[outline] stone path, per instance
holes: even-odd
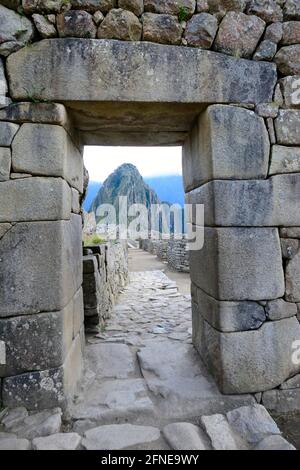
[[[264,408],[257,404],[251,395],[225,396],[220,394],[214,382],[205,369],[192,345],[191,296],[180,294],[175,283],[161,271],[131,272],[130,282],[121,295],[110,320],[101,333],[88,337],[86,352],[86,370],[85,385],[72,410],[73,430],[83,436],[82,445],[88,449],[138,448],[145,449],[192,449],[229,448],[253,448],[266,436],[276,435],[275,439],[281,439],[279,430]],[[269,421],[269,428],[264,435],[250,443],[233,429],[230,434],[228,418],[222,415],[234,409],[249,410],[258,410],[256,426],[261,427],[265,420]]]
[[[24,408],[3,411],[0,415],[0,449],[98,449],[155,449],[195,450],[216,449],[292,449],[291,445],[283,439],[277,426],[264,408],[250,395],[232,396],[221,395],[193,347],[191,339],[191,296],[179,294],[175,283],[161,271],[131,272],[130,282],[121,295],[110,319],[102,332],[87,336],[85,373],[80,390],[70,410],[69,419],[63,423],[59,409],[29,415]]]

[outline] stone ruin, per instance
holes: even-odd
[[[179,1],[143,0],[2,0],[0,7],[0,102],[0,263],[0,364],[2,405],[7,406],[23,405],[31,410],[64,404],[74,393],[81,376],[84,344],[83,321],[80,195],[83,190],[83,145],[182,145],[184,182],[187,203],[205,203],[205,243],[202,251],[194,251],[190,257],[193,309],[193,342],[224,393],[260,393],[264,404],[271,409],[300,409],[299,363],[293,359],[294,347],[300,339],[298,306],[300,302],[300,149],[300,0],[183,0]]]

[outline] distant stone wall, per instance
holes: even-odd
[[[184,239],[176,240],[160,240],[146,239],[140,241],[140,248],[150,253],[156,255],[160,259],[167,262],[170,267],[175,270],[181,272],[189,272],[189,251],[187,250],[187,246],[188,242]]]
[[[181,240],[169,240],[167,247],[167,261],[170,267],[177,271],[182,272],[189,272],[189,257],[188,244],[187,240],[183,239]]]
[[[126,285],[128,276],[128,255],[126,243],[108,243],[84,248],[83,265],[83,287],[85,323],[86,329],[103,323],[110,315],[111,310],[118,296],[120,289]]]

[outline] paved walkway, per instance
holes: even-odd
[[[88,449],[102,448],[168,449],[248,448],[250,444],[232,431],[224,414],[239,407],[247,416],[258,413],[258,422],[269,419],[270,433],[278,436],[279,430],[264,408],[256,404],[252,395],[228,396],[221,395],[193,347],[191,339],[191,296],[179,293],[175,283],[161,271],[131,272],[129,284],[121,295],[110,319],[102,332],[88,339],[86,359],[86,373],[84,389],[73,408],[72,417],[74,421],[73,430],[84,436],[82,443]],[[212,415],[205,421],[204,415]],[[262,439],[261,434],[255,445]]]
[[[161,271],[152,270],[147,272],[132,272],[130,282],[121,295],[110,319],[102,332],[87,338],[85,375],[82,384],[82,388],[69,412],[69,420],[58,408],[30,414],[24,407],[0,411],[0,449],[24,450],[31,449],[67,450],[78,449],[113,450],[118,449],[154,449],[194,450],[217,449],[231,450],[242,449],[291,449],[290,444],[282,437],[279,429],[264,407],[257,404],[252,396],[225,396],[220,394],[214,382],[207,372],[191,343],[191,303],[189,295],[179,293],[176,284]]]

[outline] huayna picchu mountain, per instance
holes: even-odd
[[[88,212],[94,211],[96,215],[97,208],[102,204],[110,204],[114,206],[118,216],[119,198],[121,196],[127,196],[128,206],[138,203],[145,205],[149,209],[151,204],[159,204],[160,201],[155,191],[150,188],[144,181],[138,170],[133,164],[125,163],[118,167],[104,182],[93,201]]]

